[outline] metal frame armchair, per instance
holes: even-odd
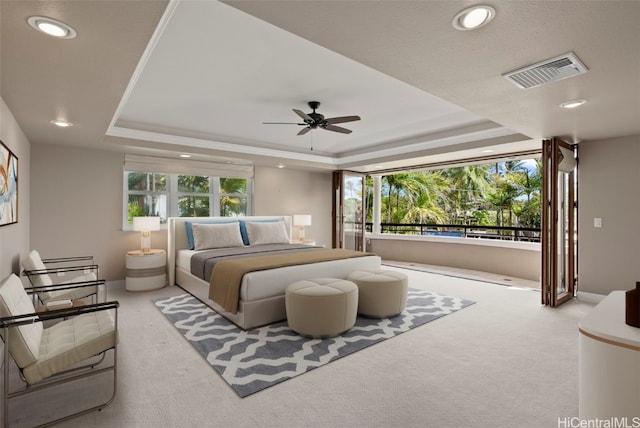
[[[107,401],[94,406],[46,423],[40,426],[47,426],[103,408],[110,404],[115,397],[116,391],[118,312],[119,303],[116,301],[36,313],[32,302],[20,280],[14,273],[0,283],[0,325],[4,348],[3,356],[4,374],[2,397],[4,426],[9,427],[9,400],[27,394],[56,386],[82,378],[94,376],[109,371],[113,371],[113,392]],[[9,379],[10,355],[20,372],[20,378],[26,383],[24,388],[11,391]],[[111,364],[102,364],[106,353],[113,350],[113,359]],[[63,319],[44,329],[43,321]]]
[[[42,259],[36,250],[32,250],[27,257],[22,260],[23,274],[31,282],[35,305],[37,297],[45,306],[48,302],[62,300],[76,300],[91,297],[93,303],[97,303],[100,284],[104,286],[104,301],[107,301],[107,292],[104,280],[98,280],[98,265],[93,263],[93,256],[87,256],[60,258]],[[68,275],[73,277],[59,282],[54,281],[52,276],[61,277]],[[56,265],[56,267],[49,268],[45,265]],[[77,288],[71,285],[80,285]],[[85,264],[77,264],[81,261]]]

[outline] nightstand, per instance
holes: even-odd
[[[148,252],[142,252],[141,250],[129,251],[126,255],[126,291],[147,291],[161,288],[166,285],[166,251],[159,249],[152,249]]]

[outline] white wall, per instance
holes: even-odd
[[[254,201],[255,215],[283,215],[306,214],[312,214],[312,225],[305,227],[305,239],[314,239],[317,245],[325,245],[327,249],[331,247],[331,229],[332,177],[330,172],[310,172],[285,168],[280,168],[255,167]],[[294,227],[294,238],[297,238],[297,231]]]
[[[578,247],[579,254],[578,279],[579,291],[606,295],[614,290],[626,290],[635,288],[635,282],[640,280],[640,135],[607,140],[587,142],[581,142],[579,146],[579,221],[580,227]],[[594,228],[594,218],[602,218],[602,228]]]
[[[100,277],[109,280],[124,279],[125,251],[139,247],[139,235],[133,232],[122,232],[122,154],[117,153],[44,144],[34,144],[32,148],[32,192],[31,247],[38,250],[43,258],[85,255],[94,255],[94,260],[100,267]],[[155,247],[159,240],[154,234],[152,242]]]
[[[29,246],[30,200],[30,155],[31,145],[24,134],[5,102],[0,97],[0,140],[18,157],[18,223],[0,227],[0,280],[12,273],[20,274],[20,259],[28,254]]]

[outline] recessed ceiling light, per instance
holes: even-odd
[[[189,154],[180,154],[179,156],[182,158],[190,158],[193,157]]]
[[[51,120],[50,123],[56,126],[64,128],[73,126],[73,123],[63,120]]]
[[[70,26],[60,21],[51,18],[40,16],[30,16],[27,21],[30,25],[37,30],[54,37],[67,39],[71,39],[77,37],[77,32]]]
[[[276,167],[281,169],[285,167],[285,165],[281,163],[277,165],[278,166]]]
[[[578,99],[574,100],[566,101],[560,104],[561,109],[562,108],[571,109],[584,105],[588,101],[584,99]]]
[[[453,19],[453,27],[459,30],[471,30],[479,28],[489,23],[495,17],[496,13],[493,7],[486,5],[477,5],[465,9],[458,13]]]

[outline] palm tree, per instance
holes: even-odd
[[[450,207],[450,202],[447,193],[450,186],[449,180],[443,175],[441,171],[425,171],[417,173],[413,178],[415,184],[408,189],[412,197],[412,207],[418,207],[422,210],[418,218],[420,219],[419,223],[426,223],[428,219],[432,222],[446,222],[446,212]],[[415,210],[410,209],[405,216],[411,217],[410,212]]]
[[[456,202],[455,207],[455,211],[451,222],[455,222],[462,211],[463,220],[466,224],[467,211],[472,207],[476,206],[480,200],[484,199],[491,187],[489,175],[490,165],[471,165],[444,170],[444,174],[451,180],[452,186],[450,190],[450,198]]]
[[[518,223],[525,227],[541,227],[541,211],[542,207],[541,202],[542,174],[542,161],[539,159],[535,159],[535,169],[524,168],[524,172],[521,176],[520,185],[521,194],[526,195],[526,200],[515,206],[515,213],[518,219]]]
[[[387,222],[422,223],[433,221],[441,222],[446,220],[445,210],[449,205],[446,193],[449,186],[448,180],[444,177],[440,171],[412,171],[412,172],[382,177],[386,181],[387,197]],[[392,203],[395,198],[395,205]]]
[[[495,164],[495,173],[493,173],[494,164],[477,165],[473,165],[434,171],[409,172],[383,176],[383,205],[386,216],[386,222],[403,223],[456,223],[461,219],[466,224],[470,217],[484,225],[512,226],[516,223],[534,226],[539,225],[540,211],[541,163],[536,159],[536,170],[529,169],[523,161],[508,161]]]
[[[247,180],[240,178],[220,178],[220,216],[228,216],[246,214],[246,197],[243,196],[247,194]]]
[[[391,223],[399,221],[399,218],[394,218],[392,198],[395,196],[395,201],[396,215],[399,205],[400,195],[405,185],[407,173],[397,174],[387,175],[382,177],[383,187],[386,187],[387,191],[386,204],[387,217],[386,222]]]
[[[505,226],[504,217],[504,211],[507,211],[509,216],[508,225],[512,226],[512,217],[514,204],[518,194],[517,188],[510,179],[502,177],[496,179],[496,188],[488,193],[488,200],[497,210],[497,218],[498,226]]]
[[[180,216],[206,216],[210,215],[209,196],[209,192],[210,186],[209,181],[209,177],[205,176],[178,175],[178,192],[187,193],[193,193],[190,195],[183,195],[179,197],[178,205]]]

